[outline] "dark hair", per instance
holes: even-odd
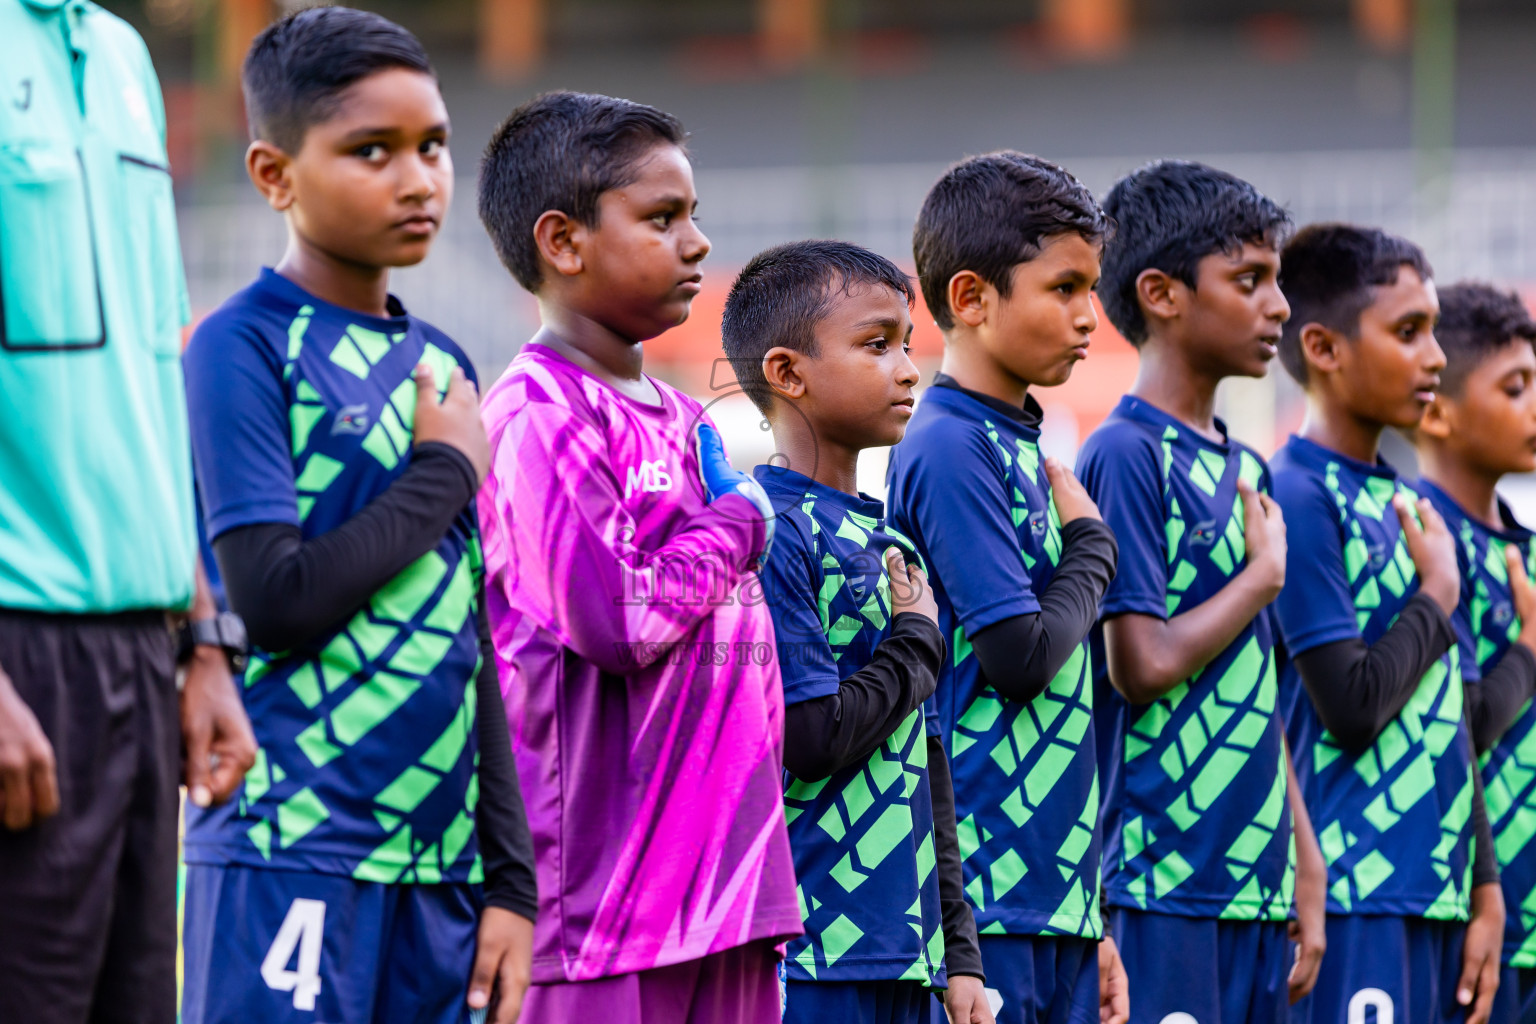
[[[478,196],[479,215],[503,264],[524,288],[535,293],[543,278],[533,227],[545,211],[557,210],[592,228],[598,224],[598,198],[606,192],[635,182],[640,158],[658,143],[683,147],[687,134],[676,117],[647,105],[609,96],[550,91],[518,107],[494,132],[481,163]]]
[[[1459,282],[1439,291],[1440,319],[1435,329],[1436,338],[1445,354],[1447,364],[1441,374],[1441,390],[1453,397],[1458,395],[1469,373],[1490,355],[1513,343],[1536,344],[1536,322],[1516,292],[1502,292],[1489,284],[1477,282]]]
[[[436,75],[420,42],[406,29],[374,13],[340,6],[326,6],[303,9],[267,27],[254,39],[243,63],[242,82],[251,138],[267,141],[292,154],[301,148],[306,130],[334,114],[341,93],[359,80],[382,71],[397,68]]]
[[[1212,253],[1236,254],[1245,242],[1278,248],[1291,222],[1286,212],[1246,181],[1198,162],[1162,161],[1142,167],[1116,182],[1104,199],[1103,209],[1116,225],[1114,236],[1105,243],[1098,294],[1106,315],[1128,342],[1139,347],[1147,338],[1147,328],[1137,295],[1137,275],[1153,267],[1195,288],[1199,262]]]
[[[1372,288],[1396,283],[1401,266],[1409,266],[1427,281],[1433,274],[1424,252],[1414,243],[1376,228],[1340,223],[1319,223],[1303,228],[1283,247],[1279,282],[1293,313],[1283,329],[1278,356],[1289,374],[1301,384],[1307,381],[1306,364],[1300,341],[1301,330],[1309,323],[1317,323],[1353,339],[1358,333],[1360,314],[1372,302]]]
[[[769,411],[773,396],[762,370],[763,357],[770,349],[781,346],[813,356],[819,355],[815,337],[815,326],[828,315],[838,294],[846,295],[860,285],[885,286],[903,296],[910,307],[916,296],[909,278],[891,261],[867,249],[842,241],[814,240],[778,245],[756,255],[734,281],[725,305],[722,323],[723,346],[740,385],[763,412]]]
[[[1044,239],[1073,231],[1094,244],[1103,241],[1110,225],[1091,193],[1063,168],[1017,151],[1002,151],[970,158],[950,167],[928,192],[914,227],[913,244],[916,267],[926,305],[942,330],[954,325],[947,297],[948,282],[961,270],[970,270],[1008,297],[1013,267],[1038,256]]]

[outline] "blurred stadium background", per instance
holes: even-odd
[[[923,195],[946,164],[967,155],[1012,146],[1061,162],[1100,195],[1124,171],[1157,157],[1197,157],[1245,177],[1288,207],[1297,223],[1342,218],[1379,224],[1424,244],[1442,283],[1473,276],[1536,294],[1536,3],[1520,0],[357,0],[417,32],[435,60],[453,122],[458,192],[441,239],[426,264],[399,274],[394,287],[413,311],[453,334],[492,380],[536,327],[536,308],[499,266],[474,214],[474,180],[480,148],[496,123],[529,96],[551,87],[606,92],[658,105],[678,115],[691,132],[704,228],[715,248],[705,265],[706,286],[687,325],[647,345],[648,369],[713,405],[737,462],[748,467],[772,453],[765,426],[717,363],[719,313],[734,270],[767,244],[832,235],[865,244],[911,268],[910,227]],[[305,3],[267,0],[108,0],[147,40],[164,84],[185,257],[195,314],[203,315],[281,254],[285,229],[245,182],[238,64],[249,41],[269,20]],[[1045,447],[1068,460],[1135,375],[1136,356],[1105,322],[1069,385],[1038,393],[1048,411]],[[1300,398],[1277,365],[1268,380],[1225,384],[1221,404],[1233,432],[1268,452],[1300,421]],[[913,347],[927,378],[937,366],[942,340],[920,308]],[[1512,480],[1510,496],[1536,520],[1536,483]],[[871,452],[860,483],[882,494],[883,455]]]

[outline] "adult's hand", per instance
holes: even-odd
[[[54,752],[34,713],[16,691],[9,677],[0,668],[0,819],[8,830],[21,830],[59,811],[59,796]]]

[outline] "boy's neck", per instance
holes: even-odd
[[[945,333],[945,348],[940,371],[952,378],[962,387],[995,398],[1012,406],[1022,407],[1030,384],[1013,375],[1000,365],[973,340],[960,338],[954,330]]]
[[[1472,467],[1433,444],[1421,444],[1417,451],[1423,478],[1436,485],[1473,518],[1494,529],[1502,529],[1504,524],[1500,515],[1496,488],[1500,475],[1491,476]]]
[[[624,394],[643,402],[659,404],[660,396],[643,371],[643,342],[624,337],[600,322],[565,305],[540,297],[539,302],[542,327],[532,340],[553,349],[569,360]]]
[[[335,306],[380,318],[388,317],[388,292],[389,268],[354,263],[327,253],[290,231],[289,245],[274,271],[311,294]]]
[[[1216,426],[1215,413],[1216,390],[1221,379],[1199,371],[1190,365],[1179,347],[1150,336],[1142,345],[1137,375],[1129,393],[1170,415],[1195,431],[1212,440],[1224,441],[1225,437]]]
[[[858,493],[856,469],[859,451],[818,437],[803,415],[781,415],[773,418],[772,426],[777,456],[782,458],[778,465],[803,475],[825,486],[856,497]]]
[[[1320,400],[1309,390],[1307,397],[1307,411],[1303,422],[1297,433],[1302,438],[1362,463],[1375,464],[1378,460],[1380,437],[1386,425],[1376,421],[1365,419],[1335,405]]]

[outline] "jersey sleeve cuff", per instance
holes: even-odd
[[[1039,601],[1031,594],[1023,594],[1003,598],[983,606],[962,617],[961,624],[966,637],[968,638],[999,622],[1022,615],[1038,614],[1040,610]]]
[[[208,517],[206,524],[208,538],[210,543],[226,532],[241,527],[269,523],[300,526],[297,509],[293,502],[265,499],[235,505],[219,510]]]

